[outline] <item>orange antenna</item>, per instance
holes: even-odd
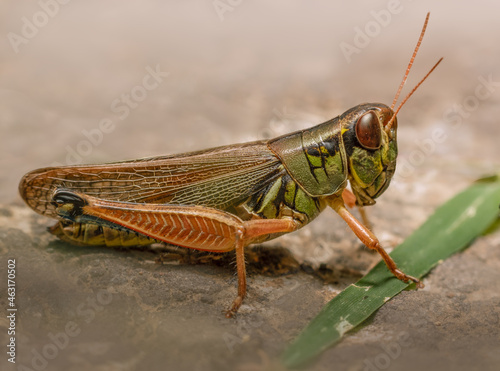
[[[403,79],[399,87],[392,104],[390,109],[394,110],[396,103],[405,84],[410,71],[420,46],[425,33],[429,18],[430,12],[426,16],[423,27],[416,46],[413,53],[404,75]],[[394,114],[387,124],[384,129],[388,133],[398,113],[402,107],[412,95],[434,70],[444,58],[438,59],[438,61],[424,77],[412,90],[403,100],[395,111]]]
[[[394,113],[394,114],[385,127],[385,131],[388,132],[392,126],[393,123],[396,117],[396,116],[402,107],[411,96],[426,79],[434,70],[439,64],[443,59],[444,58],[440,58],[438,61],[424,77],[412,90],[403,100],[398,107]]]
[[[428,12],[426,16],[422,30],[412,56],[408,65],[402,81],[396,94],[390,109],[394,109],[396,103],[398,99],[403,87],[405,84],[410,71],[422,41],[428,22],[430,14],[430,12]]]

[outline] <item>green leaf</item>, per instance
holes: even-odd
[[[499,217],[500,191],[500,179],[498,175],[480,180],[447,202],[435,211],[426,222],[390,254],[404,273],[420,278],[426,274],[435,266],[451,255],[463,249],[484,232]],[[357,283],[351,285],[329,302],[284,353],[283,362],[288,368],[297,367],[304,364],[320,353],[340,340],[344,333],[358,326],[386,302],[409,286],[395,278],[388,270],[382,261]]]

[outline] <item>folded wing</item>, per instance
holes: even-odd
[[[141,203],[166,203],[178,205],[197,205],[211,207],[223,210],[247,198],[252,194],[263,188],[286,171],[277,157],[268,148],[265,141],[232,145],[183,154],[157,157],[107,164],[44,168],[33,171],[24,176],[19,187],[21,195],[28,205],[37,212],[47,216],[57,217],[51,200],[54,189],[61,188],[73,190],[92,196],[107,200]]]

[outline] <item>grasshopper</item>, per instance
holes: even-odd
[[[28,173],[22,178],[19,187],[22,198],[34,211],[59,220],[49,231],[63,240],[81,245],[132,246],[163,242],[183,247],[214,252],[224,252],[235,250],[238,280],[238,295],[226,313],[229,318],[236,313],[246,295],[246,277],[244,247],[269,240],[303,227],[314,219],[327,207],[333,208],[365,245],[379,253],[394,276],[405,282],[412,281],[423,288],[419,280],[402,272],[382,247],[374,234],[351,214],[346,207],[374,205],[376,199],[386,190],[395,171],[397,152],[397,115],[402,106],[443,59],[441,58],[394,110],[424,35],[429,18],[427,14],[419,39],[391,107],[378,103],[357,105],[339,116],[309,129],[298,131],[272,139],[225,146],[194,152],[97,165],[83,165],[42,168]],[[346,188],[349,182],[352,192]]]

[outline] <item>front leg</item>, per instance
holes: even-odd
[[[364,225],[355,218],[345,207],[342,197],[332,196],[328,201],[329,205],[340,215],[360,240],[368,247],[376,251],[381,255],[389,270],[393,273],[395,277],[406,283],[412,281],[416,283],[418,288],[423,288],[424,286],[422,282],[416,278],[406,274],[399,269],[393,259],[389,255],[381,246],[376,236]]]
[[[342,197],[345,205],[346,205],[350,208],[352,208],[356,206],[356,197],[351,191],[346,188],[345,188],[342,193]],[[369,220],[364,207],[362,206],[358,206],[358,210],[360,214],[363,223],[369,230],[373,230],[372,224]]]
[[[263,219],[244,221],[235,215],[216,209],[199,206],[191,206],[160,204],[143,204],[126,202],[108,201],[65,189],[58,189],[53,194],[52,201],[56,207],[56,212],[63,218],[75,221],[98,223],[101,221],[109,224],[128,229],[157,240],[184,247],[215,252],[226,252],[235,249],[238,275],[238,295],[230,308],[226,313],[226,317],[232,317],[240,307],[246,294],[246,272],[244,254],[244,248],[259,236],[276,233],[291,232],[299,228],[299,223],[291,219]]]

